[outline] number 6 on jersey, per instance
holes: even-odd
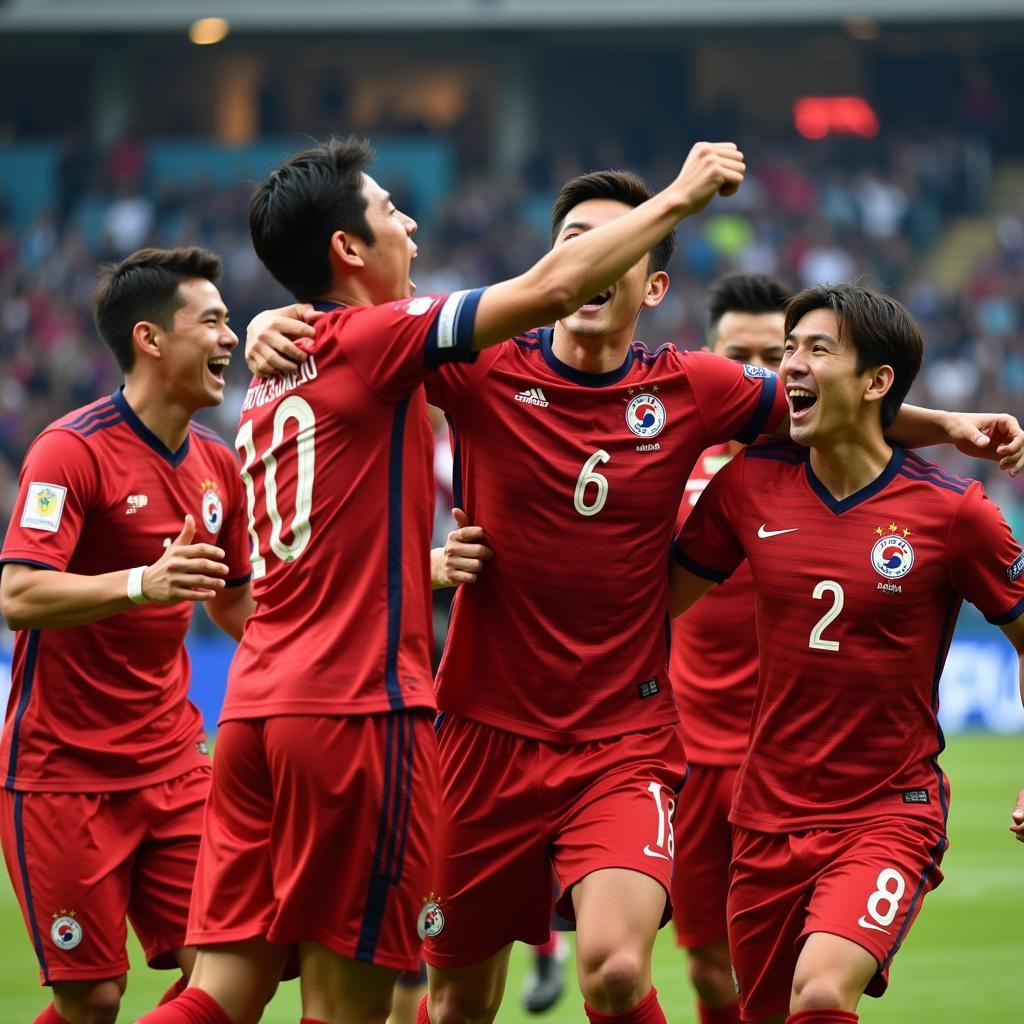
[[[247,495],[248,530],[252,546],[251,563],[254,580],[266,575],[266,560],[256,528],[256,483],[253,474],[257,458],[263,465],[262,487],[267,515],[270,522],[269,552],[284,562],[292,562],[306,549],[311,536],[310,514],[312,505],[315,464],[315,414],[307,401],[293,394],[280,402],[275,411],[271,444],[261,456],[257,457],[252,420],[243,422],[235,441],[235,448],[244,456],[240,473]],[[285,429],[289,420],[296,420],[296,432],[293,440],[297,447],[295,494],[295,509],[288,528],[293,540],[286,542],[282,539],[284,525],[278,504],[277,453],[285,442]]]

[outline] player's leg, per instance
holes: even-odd
[[[605,1015],[620,1016],[637,1008],[652,993],[651,958],[655,937],[663,919],[666,903],[666,893],[662,883],[649,876],[629,869],[609,868],[588,873],[572,890],[577,932],[577,971],[581,990],[588,1008]],[[664,1016],[644,1015],[643,1021],[664,1020]]]
[[[0,795],[0,832],[5,860],[39,964],[41,983],[52,988],[52,1005],[42,1017],[61,1018],[73,1024],[104,1024],[115,1021],[128,970],[126,913],[131,881],[131,861],[144,829],[144,812],[137,791],[108,794],[38,794],[1,790]]]
[[[510,944],[485,960],[468,966],[441,968],[428,964],[428,995],[421,1001],[416,1024],[489,1024],[496,1018],[504,993],[512,945]]]
[[[813,849],[822,866],[815,883],[802,936],[804,940],[794,972],[790,1010],[800,1024],[825,1024],[832,1021],[854,1021],[861,994],[882,995],[887,987],[888,966],[920,910],[924,895],[942,881],[939,864],[947,844],[944,834],[925,823],[887,819],[880,822],[809,834],[800,841]]]
[[[442,786],[441,813],[435,827],[436,874],[431,897],[419,915],[420,934],[424,936],[423,958],[428,964],[428,998],[420,1006],[419,1024],[471,1024],[493,1020],[504,993],[511,944],[517,940],[539,944],[548,936],[552,902],[545,787],[539,756],[540,743],[452,715],[439,719],[438,738]]]
[[[302,1008],[303,1020],[320,1024],[385,1024],[391,1011],[393,989],[400,972],[340,956],[319,943],[303,942],[299,947]]]
[[[675,860],[672,881],[673,919],[679,944],[687,950],[690,981],[698,996],[698,1018],[701,1024],[739,1024],[739,1009],[728,946],[726,906],[732,843],[732,827],[728,820],[736,771],[735,767],[691,764],[686,784],[678,799],[674,818]]]
[[[674,725],[615,738],[578,745],[567,755],[565,746],[551,747],[551,762],[544,766],[549,785],[561,787],[565,795],[554,850],[554,865],[564,890],[557,907],[562,914],[575,917],[577,933],[576,949],[578,977],[591,1020],[602,1020],[610,1014],[623,1024],[665,1020],[651,984],[651,954],[658,929],[671,918],[669,895],[674,849],[672,818],[676,794],[685,779],[686,767],[682,744]]]
[[[426,964],[421,963],[416,971],[403,972],[395,983],[392,1000],[392,1008],[388,1024],[415,1024],[420,1002],[426,996],[427,986]]]

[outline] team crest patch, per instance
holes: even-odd
[[[417,921],[417,930],[421,940],[436,936],[442,932],[445,926],[445,917],[441,907],[436,899],[429,899],[422,908]]]
[[[403,303],[398,303],[396,307],[411,316],[419,316],[423,315],[431,309],[436,300],[428,296],[424,296],[411,299]]]
[[[51,926],[51,939],[58,948],[64,951],[72,950],[80,944],[83,938],[83,931],[82,927],[75,917],[75,911],[62,911],[58,914],[53,915],[53,922]]]
[[[871,562],[877,573],[889,581],[905,577],[913,566],[915,558],[913,549],[907,538],[894,534],[882,537],[876,541],[871,550]]]
[[[208,531],[215,534],[221,527],[223,519],[223,506],[218,491],[218,486],[215,481],[206,480],[201,483],[204,490],[201,507],[203,521]]]
[[[67,491],[65,486],[40,482],[30,482],[20,523],[21,527],[42,530],[50,532],[57,532],[61,519]]]
[[[666,421],[666,411],[663,403],[655,395],[648,393],[642,393],[633,398],[627,406],[626,415],[626,422],[631,432],[640,437],[651,438],[659,434],[664,428]]]
[[[775,375],[773,371],[765,367],[748,364],[743,364],[743,371],[746,376],[753,379],[764,379]]]

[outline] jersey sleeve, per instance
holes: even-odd
[[[698,576],[716,583],[723,583],[743,561],[746,556],[735,527],[741,505],[742,483],[746,459],[741,455],[733,459],[712,478],[685,520],[672,548],[672,557],[681,567]]]
[[[475,357],[472,345],[477,308],[484,289],[454,292],[447,296],[423,296],[378,306],[358,308],[349,316],[337,320],[337,342],[370,390],[384,401],[398,402],[422,383],[428,370],[453,361],[472,361]]]
[[[505,342],[482,351],[473,363],[449,362],[428,373],[425,379],[426,395],[429,402],[447,412],[456,412],[461,396],[472,393],[474,389],[492,368],[509,342]]]
[[[773,433],[788,413],[788,405],[776,374],[767,368],[742,364],[711,353],[687,352],[687,374],[697,407],[706,431],[708,445],[734,440],[747,444],[752,443],[761,433]]]
[[[19,562],[59,571],[65,570],[74,552],[88,511],[99,492],[99,472],[94,457],[84,442],[71,432],[57,429],[44,432],[31,446],[22,466],[19,479],[19,492],[0,558],[2,562]]]
[[[225,478],[230,481],[228,513],[225,517],[224,531],[219,543],[225,552],[225,560],[228,567],[227,586],[242,586],[251,579],[250,543],[248,532],[248,520],[247,503],[237,461],[230,452],[225,452]]]
[[[975,482],[968,489],[950,526],[946,549],[950,577],[955,589],[978,608],[992,624],[1001,625],[1014,621],[1024,613],[1024,554],[997,506],[987,497],[981,484]]]

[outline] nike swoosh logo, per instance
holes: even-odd
[[[670,857],[662,853],[653,850],[646,844],[643,850],[644,854],[650,857],[659,858],[672,861]]]
[[[886,929],[868,921],[864,915],[859,918],[858,923],[861,927],[878,931],[888,935],[889,931]]]
[[[766,529],[766,524],[762,524],[758,531],[757,536],[762,539],[764,539],[792,532],[797,532],[798,528],[791,528],[787,529],[770,531]]]

